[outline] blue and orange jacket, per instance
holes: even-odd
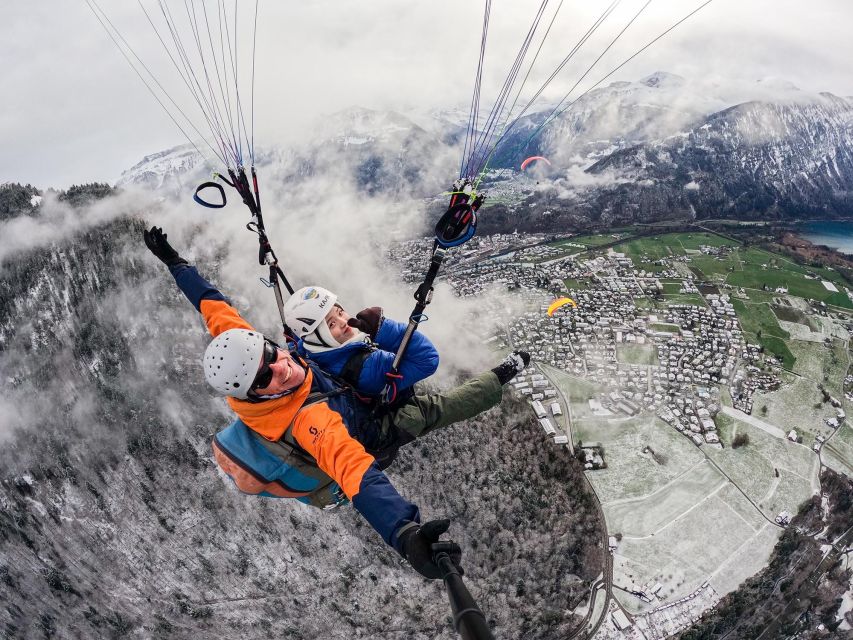
[[[381,392],[387,381],[386,376],[392,369],[392,365],[408,325],[384,317],[374,342],[377,348],[371,351],[364,361],[357,383],[354,384],[355,390],[364,395],[375,396]],[[438,351],[426,336],[416,331],[412,336],[400,365],[399,373],[402,377],[396,383],[398,393],[410,388],[416,383],[434,374],[438,367],[439,361]],[[339,376],[350,358],[360,351],[372,349],[369,345],[362,343],[355,343],[324,352],[314,353],[305,349],[304,342],[300,340],[296,349],[300,355],[315,362],[324,370],[335,376]]]
[[[292,422],[290,432],[302,449],[314,459],[321,470],[338,483],[353,505],[389,545],[400,551],[396,534],[401,527],[410,522],[420,522],[419,510],[415,505],[402,498],[357,438],[359,426],[354,419],[351,425],[345,424],[342,413],[347,414],[347,407],[340,405],[341,412],[332,409],[329,403],[312,404],[299,411],[315,383],[314,377],[323,373],[312,369],[307,372],[305,380],[295,393],[275,399],[255,403],[230,397],[226,401],[248,427],[270,441],[277,441]],[[203,316],[209,331],[214,337],[227,330],[235,328],[253,329],[226,300],[218,290],[199,275],[195,267],[180,263],[169,268],[181,290]],[[340,395],[334,402],[353,402]]]

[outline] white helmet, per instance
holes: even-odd
[[[257,375],[263,357],[265,340],[263,335],[256,331],[235,328],[223,332],[213,339],[206,349],[203,362],[205,376],[208,383],[221,394],[241,399],[246,399],[251,386]]]
[[[284,312],[285,322],[298,338],[301,338],[309,351],[319,351],[338,348],[341,344],[333,337],[325,321],[325,317],[337,302],[337,296],[329,290],[316,286],[302,287],[290,296],[284,305]]]

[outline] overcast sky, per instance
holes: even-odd
[[[478,55],[483,0],[260,0],[255,98],[257,143],[290,139],[307,130],[318,115],[355,105],[378,109],[467,105]],[[0,28],[0,64],[3,90],[0,111],[0,181],[28,182],[43,188],[92,181],[114,182],[122,171],[149,154],[185,141],[115,48],[83,0],[42,0],[7,4]],[[846,0],[716,0],[712,4],[618,73],[613,79],[635,80],[658,70],[746,85],[765,78],[791,81],[805,91],[853,95],[853,40],[849,32],[853,19],[853,2]],[[493,0],[483,99],[494,95],[527,29],[540,0]],[[699,4],[702,0],[655,0],[589,77],[592,82]],[[608,3],[604,0],[565,0],[531,79],[545,78]],[[161,63],[162,54],[136,1],[98,0],[100,4],[164,82],[175,79],[174,70]],[[561,96],[645,0],[622,0],[617,14],[551,88],[550,97]],[[239,0],[242,7],[254,8],[253,0]],[[176,10],[184,3],[170,0]]]

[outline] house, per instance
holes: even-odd
[[[613,623],[619,631],[623,631],[631,627],[631,622],[625,614],[625,612],[621,609],[618,609],[609,615],[613,621]]]
[[[797,442],[798,438],[797,432],[793,429],[788,433],[787,438],[788,439],[793,442]]]
[[[557,433],[550,419],[548,418],[543,418],[539,420],[540,424],[545,432],[549,436],[553,436]]]

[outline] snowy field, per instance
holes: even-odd
[[[761,508],[764,515],[772,519],[783,509],[795,513],[801,503],[819,490],[818,478],[819,462],[817,455],[808,447],[775,437],[751,425],[726,416],[717,415],[716,421],[721,439],[726,446],[722,449],[708,449],[707,453],[722,470]],[[750,443],[735,450],[728,446],[735,435],[745,433],[749,438]]]
[[[688,470],[702,460],[702,454],[690,441],[671,427],[654,417],[636,419],[590,420],[577,421],[573,424],[575,441],[600,442],[604,448],[607,468],[587,474],[604,505],[617,500],[648,496]]]
[[[617,590],[618,600],[633,613],[642,613],[686,597],[708,580],[721,596],[764,567],[782,530],[770,522],[782,510],[794,511],[817,490],[818,458],[810,448],[773,436],[751,425],[726,416],[720,416],[720,435],[727,446],[736,433],[747,433],[750,443],[738,449],[696,448],[688,439],[656,418],[580,420],[575,423],[575,438],[602,443],[609,468],[587,473],[602,502],[609,533],[622,536],[614,555],[614,583],[625,589],[649,592],[658,582],[663,586],[651,604]]]
[[[821,459],[823,463],[840,473],[853,477],[853,429],[849,422],[839,428],[838,433],[831,438],[821,449]]]
[[[653,493],[641,498],[616,501],[603,505],[609,533],[613,534],[618,532],[627,537],[643,537],[653,535],[669,525],[680,516],[690,509],[698,506],[709,496],[717,492],[728,481],[712,465],[703,460]]]
[[[779,390],[767,393],[758,392],[753,395],[753,415],[764,421],[779,427],[786,432],[794,429],[803,436],[805,445],[811,446],[815,436],[819,434],[828,437],[833,431],[823,420],[835,417],[836,413],[831,404],[822,402],[821,394],[815,382],[810,379],[787,375],[783,376],[784,384]],[[767,406],[766,416],[760,409]]]
[[[715,589],[722,595],[756,572],[768,559],[776,538],[766,532],[771,529],[778,535],[778,528],[767,523],[756,528],[757,521],[745,519],[741,514],[747,507],[741,501],[748,504],[741,494],[722,491],[729,485],[725,483],[709,493],[694,506],[675,518],[666,526],[646,536],[635,538],[626,536],[620,541],[614,556],[614,582],[624,588],[648,592],[659,582],[662,586],[654,603],[646,603],[632,595],[620,593],[618,598],[630,610],[639,613],[682,598],[697,589],[709,578],[715,583]],[[737,562],[732,559],[739,555],[750,558],[751,562]]]

